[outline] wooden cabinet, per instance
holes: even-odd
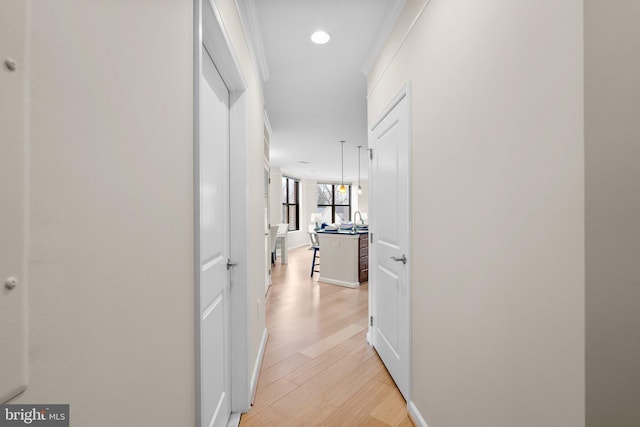
[[[368,282],[368,234],[361,234],[359,237],[359,248],[358,252],[359,266],[359,283]]]

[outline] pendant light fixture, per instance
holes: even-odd
[[[346,193],[346,188],[344,184],[344,145],[345,141],[343,140],[339,142],[341,142],[341,184],[338,190],[341,193]]]
[[[360,184],[360,164],[361,160],[360,151],[362,147],[360,144],[358,147],[357,145],[358,151],[358,181],[357,194],[362,194],[362,188]]]

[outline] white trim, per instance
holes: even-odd
[[[271,136],[273,132],[272,129],[268,116],[266,109],[264,111],[264,124],[267,130],[269,137]]]
[[[430,0],[426,0],[425,3],[417,14],[405,33],[402,38],[400,42],[396,47],[391,57],[376,80],[371,86],[367,94],[367,98],[370,97],[382,79],[386,74],[392,62],[394,61],[400,50],[406,41],[409,35],[420,18],[423,14],[427,7],[430,3]]]
[[[214,20],[211,25],[203,26],[201,31],[202,41],[210,55],[229,91],[244,91],[248,86],[238,59],[223,22],[220,14],[213,0],[203,0],[209,4],[212,9],[203,8],[202,20],[211,18],[207,16],[208,11],[213,11]]]
[[[260,373],[265,351],[268,338],[268,332],[266,327],[263,332],[262,338],[260,346],[254,366],[253,373],[251,378],[250,391],[250,401],[252,405],[255,398]]]
[[[199,158],[200,146],[200,85],[202,73],[202,60],[203,53],[201,33],[202,25],[202,0],[194,0],[194,13],[193,17],[194,21],[193,66],[193,153],[193,185],[194,191],[193,198],[194,214],[193,228],[194,250],[194,315],[195,321],[194,330],[195,395],[195,426],[202,426],[201,405],[202,384],[201,377],[201,309],[200,286],[201,273],[200,258],[200,200],[199,196],[200,176]]]
[[[241,414],[236,412],[233,412],[230,416],[229,421],[228,419],[227,427],[238,427],[240,423],[241,418]]]
[[[249,352],[248,273],[249,263],[247,250],[248,244],[248,201],[245,192],[248,171],[247,164],[247,154],[249,141],[248,128],[249,107],[246,92],[247,85],[241,66],[215,3],[211,0],[194,0],[194,73],[193,77],[194,97],[193,101],[194,117],[194,231],[195,307],[195,343],[196,425],[201,425],[200,316],[200,305],[199,220],[200,211],[198,194],[199,184],[200,94],[200,80],[202,72],[201,60],[204,50],[203,45],[213,61],[229,91],[230,103],[229,113],[230,163],[230,258],[239,264],[231,276],[230,306],[231,366],[231,420],[236,419],[239,413],[248,411],[250,404],[249,364],[248,359]]]
[[[261,82],[266,82],[270,77],[267,60],[262,41],[262,37],[254,0],[235,0],[236,8],[240,17],[240,21],[244,31],[252,60],[260,75]]]
[[[361,285],[360,284],[359,282],[349,282],[332,279],[326,278],[320,276],[318,280],[320,282],[351,288],[357,288]]]
[[[368,75],[385,43],[394,26],[396,21],[400,14],[407,0],[396,0],[378,32],[376,38],[370,47],[364,62],[361,68],[362,73],[366,76]]]
[[[412,187],[413,189],[412,170],[412,131],[413,127],[412,118],[412,86],[411,81],[408,81],[404,88],[407,99],[408,143],[407,151],[408,159],[408,180],[407,184],[408,188],[407,211],[408,222],[404,225],[407,229],[408,243],[406,250],[408,261],[408,281],[407,285],[408,293],[408,305],[406,313],[408,320],[407,324],[408,326],[407,360],[408,380],[406,400],[411,402],[413,386],[413,320],[413,302],[412,298],[413,292],[413,258],[412,254],[413,242],[413,234],[412,230],[413,218]]]
[[[410,417],[415,424],[419,427],[428,427],[427,423],[426,422],[421,414],[415,405],[413,401],[410,401],[407,406],[408,412]]]
[[[249,300],[248,283],[250,262],[247,249],[249,245],[249,205],[246,185],[248,170],[247,166],[249,137],[248,132],[248,117],[249,111],[247,93],[231,92],[230,125],[230,201],[231,205],[230,228],[231,235],[230,250],[230,256],[233,261],[238,263],[231,276],[232,283],[231,290],[231,330],[232,376],[232,412],[245,412],[250,408],[249,349]]]
[[[403,86],[399,92],[392,99],[388,104],[386,108],[380,113],[378,115],[376,119],[370,129],[372,131],[378,126],[395,107],[399,103],[406,97],[410,94],[410,87],[411,83],[407,81]]]

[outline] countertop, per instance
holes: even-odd
[[[368,234],[368,229],[364,230],[363,229],[357,230],[355,232],[351,230],[326,230],[322,229],[324,230],[318,230],[317,233],[320,234],[332,234],[349,235],[353,235]]]

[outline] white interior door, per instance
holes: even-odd
[[[28,3],[21,0],[1,0],[0,5],[0,76],[0,167],[0,193],[2,197],[2,212],[0,216],[0,307],[0,404],[21,392],[27,385],[27,342],[26,315],[26,280],[24,268],[25,248],[25,203],[26,191],[25,187],[26,165],[25,159],[26,147],[25,92],[26,70],[24,54],[25,50],[26,20]]]
[[[409,247],[409,111],[408,97],[404,96],[393,103],[391,109],[372,130],[370,137],[370,146],[372,154],[370,177],[371,192],[370,223],[373,241],[371,247],[369,275],[372,294],[372,313],[373,317],[372,336],[373,344],[405,399],[408,398],[409,376],[409,333],[410,307],[409,270],[410,266]]]
[[[230,249],[229,217],[229,92],[213,63],[203,47],[200,105],[199,189],[200,211],[199,219],[200,263],[200,336],[201,426],[225,427],[231,413],[230,372],[230,280],[228,266]]]
[[[269,212],[269,198],[270,174],[268,166],[265,164],[264,175],[264,193],[263,197],[264,205],[264,235],[265,263],[265,295],[266,295],[271,284],[271,262],[270,239]]]

